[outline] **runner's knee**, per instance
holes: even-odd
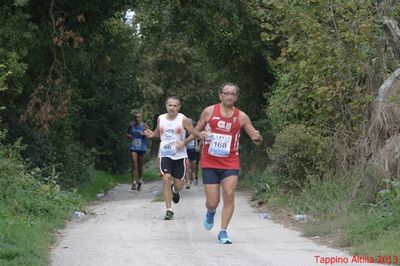
[[[219,199],[215,198],[216,199],[207,199],[206,203],[206,207],[210,209],[216,209],[218,207],[219,203]]]
[[[234,190],[227,190],[229,191],[225,191],[224,190],[223,195],[224,202],[233,202],[234,198],[235,192]]]

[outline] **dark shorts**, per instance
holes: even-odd
[[[171,174],[174,178],[182,180],[185,176],[186,167],[185,166],[185,159],[182,159],[174,160],[168,157],[161,157],[160,160],[160,172],[162,175],[167,174]]]
[[[187,149],[187,153],[189,161],[197,161],[199,156],[198,152],[194,149]]]
[[[203,184],[220,184],[221,181],[225,178],[229,176],[238,176],[239,174],[239,169],[219,169],[207,168],[203,168],[202,171],[202,176]]]
[[[143,156],[146,152],[147,151],[135,150],[130,150],[131,153],[135,152],[136,153],[141,156]]]

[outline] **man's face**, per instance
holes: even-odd
[[[134,115],[134,121],[137,123],[141,122],[142,118],[142,115],[139,113],[138,113]]]
[[[222,90],[222,92],[220,92],[220,97],[219,95],[222,104],[226,106],[233,106],[237,100],[238,98],[238,94],[237,89],[233,86],[229,85],[226,85]]]
[[[166,106],[167,113],[172,116],[177,115],[180,108],[180,104],[179,100],[173,99],[168,99]]]

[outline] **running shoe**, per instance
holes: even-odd
[[[218,242],[221,244],[232,244],[232,242],[229,238],[226,231],[223,231],[221,230],[218,235]]]
[[[140,191],[141,189],[142,183],[140,180],[137,184],[137,190]]]
[[[166,214],[164,218],[164,220],[172,220],[174,217],[174,212],[170,210],[168,210],[167,209]]]
[[[136,182],[132,184],[131,189],[132,190],[137,190],[137,183]]]
[[[172,199],[175,204],[176,204],[178,203],[180,199],[180,195],[179,192],[174,192],[173,187],[173,185],[171,185]]]
[[[213,212],[209,212],[207,209],[207,212],[205,216],[203,221],[203,225],[206,230],[211,230],[213,226],[214,222],[215,211]]]

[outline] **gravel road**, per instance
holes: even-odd
[[[78,265],[164,265],[242,265],[347,265],[374,265],[369,263],[351,263],[353,257],[342,251],[319,245],[311,240],[300,236],[299,232],[288,229],[270,220],[260,219],[257,209],[251,208],[247,195],[237,192],[235,213],[228,229],[229,235],[233,241],[233,245],[222,245],[217,243],[220,219],[220,207],[217,212],[214,228],[210,231],[203,230],[202,221],[205,212],[203,187],[201,185],[186,189],[181,194],[181,201],[173,207],[175,214],[175,219],[171,221],[164,221],[165,207],[163,201],[157,200],[156,194],[161,190],[161,182],[146,183],[141,192],[132,192],[128,184],[120,184],[110,193],[88,208],[88,213],[85,217],[72,219],[64,230],[60,231],[58,240],[51,251],[51,265],[55,266]],[[344,263],[338,263],[330,264],[333,260]],[[327,263],[328,258],[334,258]]]

